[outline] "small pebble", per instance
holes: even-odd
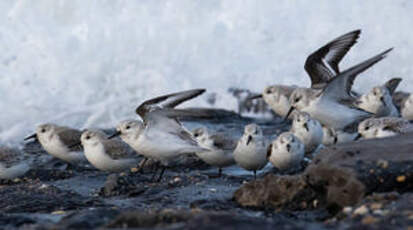
[[[352,213],[353,209],[352,207],[348,206],[343,208],[343,213],[348,214]]]
[[[388,162],[388,161],[381,159],[380,158],[377,162],[377,166],[380,167],[384,169],[388,168],[389,163]]]
[[[50,214],[54,215],[62,215],[66,213],[66,212],[62,210],[57,210],[59,211],[55,211]]]
[[[134,173],[138,172],[138,168],[134,167],[136,168],[132,168],[129,170],[133,173]]]
[[[397,182],[401,183],[405,182],[406,178],[406,176],[404,175],[400,175],[402,176],[398,176],[396,179]]]
[[[361,222],[362,222],[362,224],[366,225],[373,224],[379,221],[378,219],[370,215],[369,215],[365,217],[364,217]]]
[[[383,205],[380,203],[372,203],[371,205],[370,203],[370,208],[373,210],[377,210],[382,208]]]
[[[210,192],[214,192],[214,193],[218,191],[216,190],[218,189],[213,188],[209,189]]]
[[[354,210],[353,214],[356,215],[363,215],[367,214],[369,210],[368,209],[366,205],[363,205],[358,208]]]

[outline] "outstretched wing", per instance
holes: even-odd
[[[339,68],[338,66],[340,62],[350,49],[357,41],[361,32],[360,30],[356,30],[345,34],[335,39],[319,49],[310,55],[307,59],[305,65],[305,69],[309,75],[311,79],[311,88],[319,88],[320,85],[323,85],[339,73]]]
[[[186,101],[196,97],[200,95],[206,91],[205,89],[192,89],[194,90],[189,90],[175,93],[161,96],[151,99],[148,100],[144,102],[136,109],[136,113],[142,117],[144,120],[147,113],[157,109],[169,108],[173,108],[182,103]]]
[[[361,63],[346,70],[335,77],[329,81],[325,87],[322,92],[322,97],[325,99],[339,101],[351,101],[355,99],[350,94],[352,86],[357,75],[366,70],[370,67],[385,58],[387,53],[388,53],[393,49],[391,48]]]

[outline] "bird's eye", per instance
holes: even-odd
[[[365,130],[369,130],[369,127],[367,126],[366,125]]]
[[[297,121],[300,122],[302,120],[299,118],[297,118]]]
[[[126,129],[130,129],[130,128],[129,124],[127,127],[126,125]]]
[[[294,99],[296,100],[294,102],[296,103],[301,99],[298,97]]]
[[[90,136],[88,135],[84,138],[87,140],[91,139],[90,138]]]
[[[268,94],[272,93],[271,92],[271,89],[267,89],[266,92]]]
[[[41,131],[41,133],[45,133],[46,131],[46,129],[42,128]]]
[[[194,137],[198,137],[199,135],[200,134],[196,133],[195,132]]]

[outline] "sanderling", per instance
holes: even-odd
[[[163,166],[164,166],[157,181],[161,180],[163,174],[167,166],[172,162],[176,160],[179,155],[190,153],[194,153],[208,150],[200,147],[190,132],[185,129],[176,118],[182,115],[186,115],[185,111],[173,109],[176,105],[195,97],[203,93],[205,89],[195,89],[161,96],[151,99],[144,102],[136,109],[136,113],[143,119],[143,122],[136,120],[129,120],[121,122],[117,127],[117,132],[109,138],[112,138],[120,135],[121,139],[133,148],[137,152],[148,158],[152,158],[160,161]]]
[[[293,90],[298,87],[293,86],[275,85],[271,86],[266,87],[261,95],[264,100],[271,108],[277,115],[284,117],[287,113],[289,108],[290,108],[289,99],[290,96],[293,91]]]
[[[377,86],[371,89],[371,91],[367,94],[363,95],[356,101],[356,105],[360,108],[366,111],[373,113],[378,117],[388,117],[386,116],[395,117],[399,117],[399,112],[393,102],[392,94],[395,90],[402,79],[398,78],[393,78],[387,82],[382,86]]]
[[[351,133],[340,130],[335,130],[332,128],[330,128],[323,126],[323,139],[322,144],[326,146],[341,143],[345,143],[350,142],[355,140],[358,135],[358,133],[356,132],[351,132]]]
[[[308,56],[305,65],[305,69],[310,77],[311,81],[311,89],[320,89],[324,87],[328,81],[329,81],[339,73],[339,63],[350,49],[357,41],[360,34],[360,30],[356,30],[345,34],[331,41]],[[287,114],[290,107],[289,98],[293,90],[298,87],[293,86],[273,85],[265,88],[263,93],[249,98],[253,99],[262,97],[266,103],[270,106],[275,113],[283,117]],[[305,91],[312,91],[308,89]]]
[[[404,101],[401,105],[401,113],[402,117],[408,120],[413,120],[413,94],[410,94]]]
[[[192,131],[193,135],[198,142],[199,146],[209,150],[207,151],[196,152],[196,155],[207,164],[218,167],[219,169],[219,177],[222,173],[222,168],[235,164],[233,152],[236,146],[236,142],[234,140],[230,139],[223,135],[217,134],[210,135],[205,127],[201,127]]]
[[[305,150],[304,144],[293,134],[289,132],[285,132],[279,135],[277,139],[272,142],[268,148],[267,155],[268,160],[277,168],[282,171],[299,166],[304,158]]]
[[[297,88],[290,97],[290,101],[291,107],[286,117],[295,109],[306,112],[326,126],[339,130],[371,116],[372,114],[354,106],[355,99],[351,94],[351,88],[356,77],[360,73],[364,71],[376,63],[385,58],[387,53],[393,49],[389,49],[341,73],[328,82],[324,89],[317,94],[311,94],[306,90],[301,88]]]
[[[254,173],[254,178],[256,178],[256,171],[261,169],[265,167],[268,162],[266,155],[267,155],[267,148],[265,138],[264,138],[262,129],[256,124],[250,124],[245,126],[243,135],[238,142],[235,150],[234,151],[234,158],[237,164],[241,167],[246,170],[253,171]]]
[[[366,139],[375,138],[379,138],[393,136],[413,132],[413,125],[407,120],[402,118],[390,117],[384,117],[380,118],[371,118],[365,120],[359,124],[358,129],[359,135],[357,139],[360,137],[364,137]]]
[[[333,40],[317,50],[308,57],[305,63],[305,69],[310,77],[311,81],[311,88],[317,89],[321,89],[334,77],[340,73],[338,66],[340,62],[350,49],[357,41],[361,32],[360,30],[357,30],[344,34]]]
[[[30,157],[29,157],[22,152],[17,151],[19,150],[9,148],[7,147],[0,147],[0,179],[13,179],[21,176],[25,174],[30,168],[31,162]]]
[[[303,143],[305,147],[305,153],[310,154],[313,152],[319,147],[322,142],[323,138],[323,130],[321,124],[316,120],[312,118],[308,113],[303,112],[299,112],[294,114],[291,128],[290,132],[294,134]]]
[[[36,133],[24,139],[27,140],[34,138],[38,139],[38,140],[47,153],[53,156],[69,163],[73,163],[82,161],[86,161],[81,145],[79,145],[80,141],[81,131],[67,127],[55,125],[56,124],[44,124],[37,126]]]
[[[137,166],[139,162],[138,155],[134,152],[129,150],[122,141],[115,139],[107,139],[106,135],[100,131],[90,130],[86,130],[81,136],[81,143],[84,149],[84,153],[87,159],[92,165],[98,169],[103,171],[114,172],[119,172],[130,169]]]

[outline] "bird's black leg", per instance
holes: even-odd
[[[221,177],[222,175],[222,168],[219,168],[218,175],[218,177]]]
[[[164,173],[166,169],[166,166],[163,166],[162,170],[157,181],[158,182],[160,182]]]
[[[256,170],[254,170],[254,180],[256,180]]]
[[[137,172],[145,173],[143,171],[143,168],[148,159],[148,158],[145,157],[139,164],[139,169],[138,167]]]
[[[151,178],[151,181],[154,181],[155,178],[159,167],[158,166],[157,164],[155,171],[154,170],[153,174]]]

